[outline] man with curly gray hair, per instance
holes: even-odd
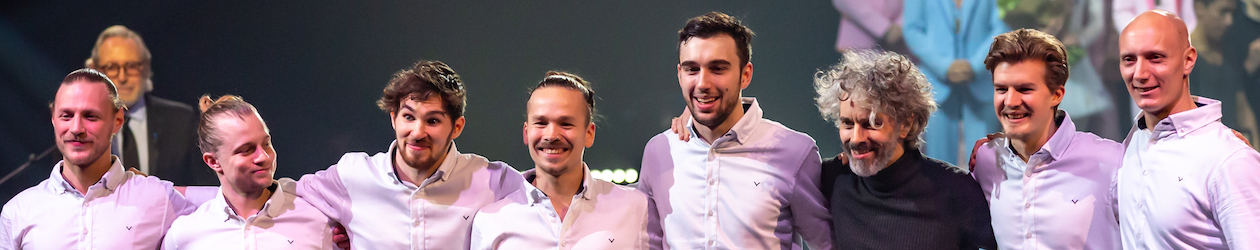
[[[844,52],[842,62],[816,73],[815,80],[816,100],[821,116],[836,123],[843,146],[842,155],[822,162],[822,188],[829,201],[833,225],[834,244],[840,248],[867,249],[996,249],[987,205],[980,187],[964,170],[948,163],[924,156],[919,149],[923,144],[921,135],[936,105],[929,82],[906,57],[892,52],[861,51]]]

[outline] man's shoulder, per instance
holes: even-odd
[[[14,211],[23,211],[22,207],[34,204],[40,204],[46,201],[51,194],[48,192],[46,187],[51,180],[49,179],[45,179],[35,186],[29,187],[20,192],[4,204],[2,210],[6,213],[10,213]]]
[[[770,138],[774,138],[776,142],[789,142],[780,144],[802,145],[806,145],[805,143],[792,143],[795,142],[808,142],[808,145],[812,146],[816,146],[816,142],[810,135],[789,128],[779,122],[768,119],[762,118],[756,130],[766,134]]]
[[[1093,155],[1111,158],[1117,158],[1118,155],[1123,153],[1125,146],[1118,142],[1105,138],[1100,137],[1090,132],[1075,131],[1069,147],[1068,152],[1074,152],[1089,153]]]
[[[929,157],[925,155],[922,159],[919,164],[924,171],[932,176],[940,178],[943,180],[953,182],[967,182],[974,183],[975,181],[969,174],[968,170],[950,163]]]
[[[627,206],[641,206],[646,208],[647,196],[642,192],[632,187],[616,184],[608,181],[597,179],[593,179],[593,184],[599,187],[595,190],[608,190],[606,194],[601,194],[601,195],[612,199],[606,202],[611,202],[617,204],[623,204]],[[602,196],[600,200],[603,200]]]
[[[191,106],[187,104],[151,95],[149,95],[146,104],[148,107],[156,112],[164,113],[164,115],[177,114],[187,115],[191,116],[199,113]]]
[[[501,215],[508,217],[506,218],[515,217],[510,215],[514,211],[519,209],[528,208],[527,204],[528,202],[527,196],[528,189],[519,189],[510,193],[502,199],[493,202],[481,207],[478,211],[474,221],[479,220],[492,219]],[[492,222],[496,225],[500,222]]]

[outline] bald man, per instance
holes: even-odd
[[[1260,155],[1221,123],[1221,102],[1212,99],[1190,96],[1188,76],[1195,66],[1197,51],[1190,44],[1186,25],[1178,16],[1165,11],[1155,10],[1142,13],[1124,28],[1119,39],[1121,64],[1120,69],[1130,95],[1141,111],[1126,140],[1122,166],[1116,180],[1118,211],[1120,219],[1123,249],[1260,249],[1260,187]]]

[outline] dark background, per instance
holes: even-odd
[[[122,24],[141,34],[152,53],[153,94],[192,105],[201,94],[238,94],[256,106],[270,127],[279,162],[276,176],[296,178],[333,165],[342,154],[354,151],[383,152],[394,138],[388,117],[373,104],[393,73],[421,59],[446,61],[462,76],[469,92],[465,132],[456,141],[460,151],[503,161],[522,171],[533,167],[520,135],[527,92],[549,70],[569,70],[593,82],[598,97],[597,108],[604,118],[597,121],[597,141],[584,158],[592,169],[639,168],[643,146],[652,136],[668,128],[670,118],[678,115],[684,106],[676,79],[677,33],[688,18],[717,10],[739,17],[756,32],[753,50],[754,77],[743,95],[757,97],[767,117],[815,137],[823,157],[840,152],[835,127],[821,119],[813,103],[812,73],[839,60],[834,45],[839,15],[828,1],[777,2],[759,1],[528,1],[517,3],[482,1],[420,1],[401,3],[347,3],[343,1],[303,1],[298,3],[209,1],[142,1],[121,3],[88,1],[34,1],[0,3],[0,153],[0,177],[18,167],[29,157],[55,145],[47,107],[65,73],[83,67],[98,34],[110,25]],[[7,201],[12,195],[47,178],[56,157],[38,162],[8,183],[0,184],[0,198]]]

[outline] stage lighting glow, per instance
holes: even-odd
[[[602,178],[602,180],[609,181],[611,182],[612,180],[613,175],[613,171],[612,171],[608,169],[603,169],[605,170],[602,170],[600,175]]]
[[[612,182],[617,183],[625,183],[625,179],[626,175],[625,170],[619,169],[617,169],[613,171],[612,178]]]
[[[633,183],[637,182],[638,174],[638,172],[634,169],[627,169],[625,172],[625,183]]]
[[[603,180],[601,173],[601,171],[597,170],[591,170],[590,173],[592,179],[596,179]]]

